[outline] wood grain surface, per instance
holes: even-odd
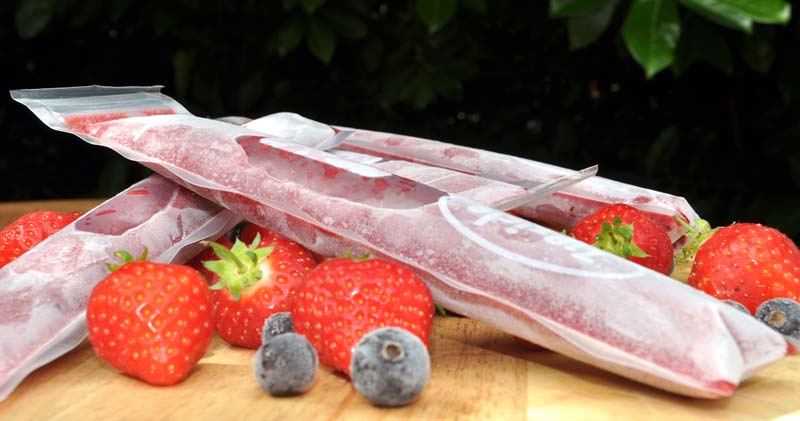
[[[428,386],[419,399],[409,406],[393,409],[380,409],[372,406],[355,392],[347,379],[324,368],[319,371],[311,389],[300,397],[272,398],[258,387],[252,373],[253,351],[234,348],[215,338],[207,354],[186,381],[173,387],[153,387],[116,372],[95,355],[88,342],[29,376],[0,406],[1,420],[127,420],[272,419],[287,420],[352,419],[381,420],[385,419],[572,420],[589,419],[614,420],[732,419],[737,420],[800,419],[800,356],[788,357],[766,368],[742,384],[734,397],[720,400],[699,400],[674,395],[633,382],[546,350],[533,350],[520,345],[513,337],[478,321],[457,317],[436,316],[431,343],[432,374]],[[87,210],[100,200],[0,204],[0,224],[4,225],[22,213],[37,208],[72,210]]]

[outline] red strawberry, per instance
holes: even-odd
[[[0,269],[54,233],[62,229],[80,216],[80,212],[65,213],[52,211],[36,211],[22,216],[0,231]]]
[[[216,329],[220,337],[232,345],[255,349],[261,345],[261,333],[265,321],[271,314],[290,311],[297,290],[304,281],[306,274],[316,265],[312,254],[302,246],[286,238],[253,224],[246,224],[240,237],[251,239],[249,247],[240,238],[229,248],[216,243],[210,243],[220,260],[207,261],[205,265],[213,274],[211,281],[212,296]]]
[[[126,263],[99,283],[92,291],[86,311],[89,339],[97,354],[115,368],[134,377],[154,385],[171,385],[183,380],[206,352],[213,335],[213,323],[210,294],[205,282],[197,271],[187,266],[138,261]]]
[[[665,231],[641,212],[630,206],[623,204],[613,204],[602,208],[578,222],[572,230],[572,236],[582,241],[664,274],[669,274],[673,266],[673,250],[671,242]]]
[[[800,250],[789,238],[777,230],[759,224],[747,223],[736,223],[729,226],[717,229],[698,249],[688,280],[689,284],[719,299],[736,301],[742,304],[753,314],[760,303],[773,298],[789,298],[796,301],[800,298]]]
[[[429,290],[422,280],[408,268],[398,263],[382,259],[355,260],[348,258],[338,258],[324,261],[308,275],[306,282],[298,292],[298,296],[292,311],[292,317],[295,330],[306,337],[317,351],[321,364],[349,374],[352,350],[362,336],[378,328],[390,326],[401,327],[418,336],[427,347],[434,311],[434,304]]]

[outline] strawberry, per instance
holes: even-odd
[[[0,231],[0,269],[54,233],[60,230],[78,218],[83,213],[77,212],[71,212],[67,213],[51,211],[36,211],[22,216]]]
[[[423,281],[408,268],[398,263],[383,259],[367,259],[335,258],[323,262],[307,275],[306,283],[300,289],[291,313],[296,332],[305,336],[316,350],[322,364],[350,375],[350,365],[353,348],[364,335],[378,328],[391,326],[404,328],[418,337],[427,347],[434,311],[434,304],[429,290]]]
[[[613,204],[602,208],[579,221],[572,230],[572,237],[664,274],[669,274],[672,270],[674,258],[672,244],[666,232],[645,215],[633,207],[623,204]]]
[[[121,252],[117,255],[124,258],[126,263],[114,271],[94,288],[90,296],[86,312],[90,343],[98,355],[116,369],[153,385],[170,385],[180,382],[188,376],[190,371],[205,354],[213,335],[213,323],[210,294],[206,283],[197,271],[187,266],[170,264],[161,264],[144,261],[133,261],[129,254]]]
[[[310,252],[299,244],[279,235],[253,224],[245,224],[240,236],[230,248],[217,243],[210,243],[219,260],[205,261],[205,267],[209,269],[213,275],[210,280],[216,329],[219,336],[231,345],[255,349],[261,345],[262,328],[266,319],[272,314],[289,311],[294,300],[297,290],[304,281],[305,276],[316,264]],[[249,246],[244,243],[242,239],[249,240]]]
[[[800,250],[789,238],[776,229],[753,223],[735,223],[728,226],[719,228],[706,240],[697,249],[691,271],[688,278],[688,284],[722,300],[734,300],[745,306],[752,315],[761,303],[772,298],[787,298],[797,301],[800,296]]]

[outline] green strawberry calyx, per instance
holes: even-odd
[[[679,261],[685,263],[693,261],[698,251],[703,244],[716,233],[719,228],[711,228],[711,225],[705,220],[697,218],[694,222],[694,226],[691,225],[682,218],[676,215],[673,218],[687,230],[686,237],[692,239],[682,248],[682,252],[678,259]]]
[[[634,224],[623,225],[620,216],[615,216],[613,220],[613,224],[606,221],[602,224],[600,233],[595,236],[595,241],[594,246],[624,258],[635,257],[649,257],[649,255],[633,242],[632,239],[634,232]]]
[[[126,264],[138,261],[141,262],[147,261],[148,255],[148,249],[144,246],[142,253],[138,257],[134,258],[128,251],[122,250],[117,251],[114,255],[121,263],[106,263],[106,267],[110,272],[114,272]]]
[[[262,237],[257,233],[252,243],[248,245],[237,238],[234,244],[230,249],[216,242],[207,242],[219,259],[203,262],[204,267],[218,275],[220,280],[208,288],[213,290],[228,289],[235,301],[238,301],[244,289],[261,280],[263,274],[259,266],[272,252],[275,246],[259,247]]]
[[[350,250],[349,249],[344,251],[342,258],[347,259],[354,260],[352,261],[359,262],[364,261],[370,259],[371,255],[369,251],[363,253],[362,255],[358,256],[354,256]]]

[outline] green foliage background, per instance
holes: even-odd
[[[325,122],[421,136],[513,154],[577,169],[598,163],[603,176],[687,197],[699,213],[716,225],[739,221],[757,221],[779,228],[800,239],[800,24],[791,15],[793,5],[782,0],[558,0],[532,2],[504,0],[420,0],[416,1],[322,0],[247,1],[19,0],[0,4],[4,89],[102,84],[109,85],[165,85],[165,91],[200,116],[243,115],[253,117],[279,111],[294,111]],[[46,129],[23,108],[9,99],[0,103],[0,120],[5,138],[0,156],[0,200],[108,196],[147,173],[111,153]]]

